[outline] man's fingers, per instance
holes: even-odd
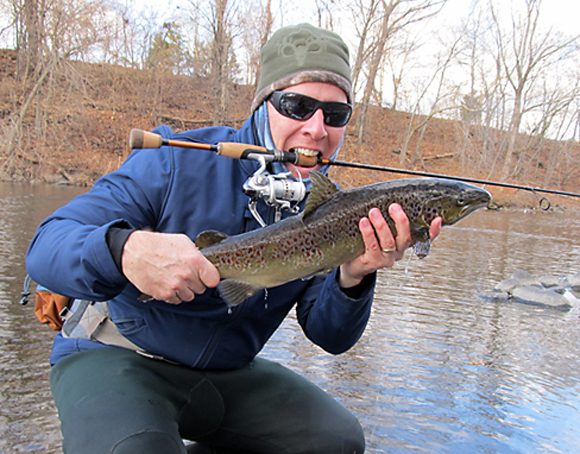
[[[378,253],[381,249],[381,245],[379,244],[379,240],[376,235],[372,224],[369,218],[366,217],[361,219],[359,223],[359,227],[361,231],[365,245],[366,251]]]
[[[402,208],[399,204],[394,203],[389,206],[389,214],[394,221],[397,231],[397,235],[395,240],[397,251],[403,252],[407,249],[411,241],[410,230],[410,225],[409,220],[406,214]]]
[[[437,217],[431,222],[430,229],[430,238],[432,242],[439,234],[441,230],[442,226],[442,219],[441,217]]]
[[[388,225],[382,214],[378,208],[372,208],[369,213],[369,217],[371,221],[379,241],[380,245],[381,252],[386,253],[392,252],[396,250],[397,246],[396,242]]]
[[[180,234],[172,234],[138,231],[131,235],[125,245],[122,258],[124,274],[141,292],[172,304],[176,304],[194,299],[195,295],[204,293],[208,287],[214,287],[219,283],[220,277],[217,269],[199,250],[187,236]]]
[[[200,282],[206,287],[210,287],[211,288],[216,287],[219,283],[221,278],[219,272],[216,267],[212,265],[209,261],[205,260],[205,266],[200,266],[198,274]]]

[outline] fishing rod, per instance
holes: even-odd
[[[303,167],[313,167],[318,164],[380,171],[401,174],[455,180],[470,183],[494,186],[529,191],[535,194],[542,193],[573,197],[580,197],[580,193],[576,193],[550,189],[507,183],[464,177],[453,176],[442,174],[367,164],[349,162],[302,155],[296,152],[290,151],[273,150],[258,146],[227,142],[221,142],[216,145],[212,145],[166,139],[157,134],[136,129],[132,129],[130,136],[130,148],[159,148],[164,145],[213,151],[219,155],[237,159],[265,160],[267,162],[288,162]],[[551,203],[545,196],[539,200],[540,207],[545,210],[550,209]]]
[[[154,148],[159,148],[162,146],[170,146],[186,148],[206,150],[216,152],[218,155],[236,159],[264,160],[266,162],[288,162],[303,167],[315,167],[318,163],[318,158],[315,156],[305,156],[299,153],[291,151],[274,150],[259,146],[240,143],[226,142],[221,142],[215,145],[167,139],[157,134],[137,129],[132,129],[130,134],[129,145],[131,149]]]

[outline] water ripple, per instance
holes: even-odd
[[[485,301],[477,296],[520,268],[538,275],[569,276],[580,271],[580,218],[544,213],[498,213],[480,211],[453,227],[445,228],[425,260],[409,256],[392,269],[380,271],[371,319],[358,345],[339,357],[328,354],[305,339],[294,316],[288,317],[261,355],[283,363],[326,390],[358,416],[366,433],[368,453],[580,453],[580,372],[578,365],[580,350],[579,309],[563,312],[514,303]],[[33,308],[16,304],[25,273],[23,258],[29,241],[41,219],[76,193],[69,188],[36,187],[0,184],[0,348],[3,359],[0,369],[3,379],[0,385],[0,452],[60,453],[59,425],[48,387],[48,358],[53,333],[34,319]]]

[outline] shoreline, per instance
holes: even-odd
[[[580,215],[580,198],[574,198],[569,196],[551,195],[542,195],[536,194],[531,191],[485,187],[492,195],[492,201],[487,209],[491,211],[503,212],[507,213],[512,212],[520,212],[562,214],[569,214]],[[56,174],[43,176],[43,179],[9,178],[4,178],[0,175],[0,183],[13,184],[44,185],[57,187],[62,186],[80,188],[90,188],[94,182],[87,179],[85,175],[81,173],[79,179],[70,179],[65,176]],[[540,206],[540,201],[543,197],[549,201],[549,206],[546,210]],[[345,186],[341,180],[339,175],[335,175],[335,180],[344,188]]]

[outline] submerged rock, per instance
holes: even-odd
[[[540,276],[539,280],[544,288],[551,288],[563,293],[565,289],[567,284],[567,280],[565,278],[561,278],[553,276]]]
[[[580,307],[580,291],[575,291],[571,289],[566,289],[563,295],[570,303],[573,307]]]
[[[550,288],[542,288],[530,285],[523,285],[514,288],[509,292],[512,298],[524,303],[537,304],[562,309],[569,308],[571,305],[569,300],[561,294]]]
[[[512,276],[498,283],[491,292],[488,292],[484,299],[509,301],[555,308],[563,310],[567,310],[574,306],[580,307],[580,273],[568,278],[564,278],[549,276],[543,276],[538,279],[530,273],[524,270],[517,270]]]
[[[501,292],[509,292],[514,289],[514,288],[519,286],[522,285],[520,281],[512,277],[505,279],[499,283],[494,287],[494,290],[497,290]]]
[[[530,273],[524,270],[516,270],[511,277],[519,281],[520,285],[530,285],[540,287],[542,287],[542,284],[539,279],[534,276]]]

